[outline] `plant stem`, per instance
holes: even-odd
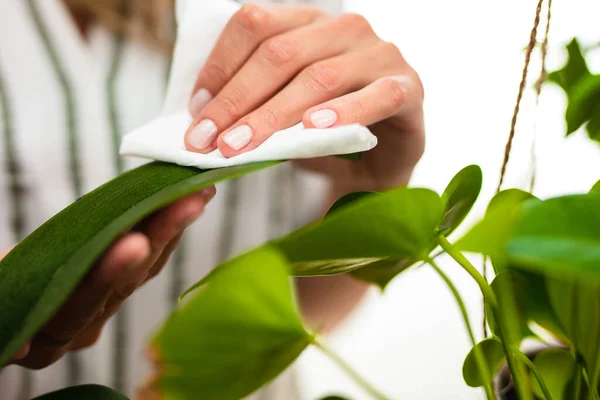
[[[474,349],[476,360],[481,373],[484,375],[484,387],[487,398],[491,400],[496,398],[493,391],[492,384],[493,380],[486,361],[479,347],[477,347],[477,343],[473,333],[467,310],[460,294],[455,286],[450,279],[431,258],[428,262],[445,282],[452,292],[457,302],[462,314],[464,322]]]
[[[470,274],[479,286],[482,293],[493,312],[496,322],[499,337],[503,347],[509,369],[513,377],[517,393],[521,400],[531,399],[532,397],[525,384],[527,377],[521,373],[521,369],[512,347],[504,333],[504,322],[496,295],[488,282],[460,251],[454,248],[452,244],[441,234],[437,240],[443,249],[448,254]]]
[[[515,353],[521,360],[533,373],[535,377],[538,382],[543,394],[547,400],[553,400],[550,392],[544,380],[539,371],[535,365],[525,354],[520,351],[516,351]]]
[[[389,398],[381,393],[368,382],[334,351],[315,338],[312,343],[316,347],[320,350],[335,363],[354,381],[359,385],[374,398],[380,400],[389,400]]]
[[[581,391],[582,371],[583,371],[582,367],[581,360],[577,359],[574,378],[574,383],[573,387],[574,393],[573,399],[575,400],[579,400],[581,396]]]
[[[440,234],[438,241],[443,250],[452,257],[455,261],[461,265],[466,272],[470,274],[477,283],[490,306],[495,310],[497,307],[497,298],[491,287],[487,281],[467,259],[462,253],[454,248],[446,238],[446,237]]]

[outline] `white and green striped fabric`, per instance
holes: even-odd
[[[169,63],[167,58],[136,43],[122,42],[99,27],[94,29],[86,41],[80,36],[61,0],[0,0],[0,249],[9,248],[75,199],[127,169],[140,164],[142,160],[120,159],[116,151],[121,135],[146,122],[156,115],[161,105]],[[161,275],[135,294],[120,313],[107,326],[100,340],[93,348],[70,355],[42,371],[27,371],[15,366],[9,366],[0,371],[0,397],[4,400],[21,400],[69,385],[84,383],[100,383],[131,394],[149,371],[142,354],[144,339],[167,314],[182,290],[200,278],[221,261],[242,250],[284,233],[314,218],[321,203],[324,181],[299,172],[287,164],[218,186],[218,194],[199,221],[189,229],[170,264]],[[288,374],[256,396],[261,399],[292,399],[297,396],[292,374]],[[306,0],[334,13],[340,10],[342,0]]]

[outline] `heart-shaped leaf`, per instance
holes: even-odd
[[[600,283],[581,278],[576,280],[549,278],[547,282],[548,293],[553,310],[566,335],[577,353],[585,360],[589,377],[594,375],[600,367],[600,341],[598,341],[598,335],[600,331]]]
[[[276,164],[265,163],[206,171],[163,163],[151,163],[121,175],[83,197],[59,213],[26,238],[0,262],[0,353],[0,365],[4,365],[13,355],[57,310],[98,258],[123,231],[158,209],[184,196],[222,180],[230,179]]]
[[[442,201],[436,193],[425,189],[411,189],[403,187],[377,195],[363,197],[338,209],[322,221],[308,226],[272,242],[286,256],[293,266],[294,274],[302,276],[319,275],[330,275],[348,272],[376,263],[385,262],[394,265],[401,260],[410,259],[412,263],[426,258],[434,242],[438,227],[442,214]],[[384,265],[378,263],[378,268]]]
[[[510,189],[499,193],[491,200],[486,212],[484,218],[478,223],[462,238],[456,243],[455,247],[462,251],[479,253],[490,256],[496,267],[501,270],[507,267],[506,247],[517,224],[521,217],[523,204],[530,201],[538,201],[534,196],[526,192],[516,189]]]
[[[505,357],[502,344],[497,337],[490,337],[480,342],[473,348],[469,352],[463,364],[463,377],[467,385],[471,387],[481,387],[492,382],[487,382],[482,373],[477,362],[476,353],[478,350],[482,354],[491,375],[489,379],[493,379],[502,363]]]
[[[471,165],[460,171],[451,181],[445,190],[441,198],[444,204],[444,213],[440,227],[440,232],[446,236],[450,235],[462,222],[468,214],[474,205],[482,187],[482,172],[480,167],[476,165]]]
[[[526,268],[542,273],[547,276],[571,277],[578,278],[582,276],[586,276],[596,281],[600,281],[600,197],[587,195],[575,195],[550,199],[542,202],[529,204],[524,208],[523,217],[511,238],[508,247],[508,256],[512,262],[522,268]]]
[[[75,386],[53,392],[37,397],[32,400],[83,400],[81,399],[90,400],[130,400],[126,396],[110,388],[98,385],[90,384],[86,385]]]
[[[218,267],[219,271],[187,297],[187,301],[173,313],[152,341],[151,353],[156,367],[156,376],[144,390],[145,394],[174,400],[198,398],[217,399],[239,399],[251,393],[284,371],[313,340],[313,336],[304,329],[296,307],[289,275],[290,269],[284,257],[271,247],[263,247],[234,259]]]
[[[565,393],[568,383],[572,379],[575,369],[575,359],[572,353],[565,349],[558,349],[557,348],[544,350],[537,354],[533,362],[547,387],[553,400],[566,400],[570,398]],[[537,380],[533,378],[533,388],[534,392],[538,398],[544,398],[541,388]]]

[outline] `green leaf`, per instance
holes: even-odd
[[[327,213],[326,217],[331,215],[332,213],[337,211],[343,207],[354,203],[359,200],[366,198],[366,197],[379,194],[378,192],[366,191],[359,192],[353,192],[346,195],[337,200],[332,206]]]
[[[476,356],[477,348],[482,353],[493,379],[502,363],[505,358],[502,345],[497,337],[490,337],[480,342],[473,348],[469,352],[463,364],[463,377],[467,385],[471,387],[480,387],[490,383],[485,381],[484,377],[478,367]]]
[[[600,194],[600,179],[592,188],[589,193]]]
[[[567,124],[567,136],[576,131],[593,117],[599,110],[598,105],[600,101],[600,75],[590,75],[580,80],[572,89],[569,95],[569,101],[565,116]]]
[[[275,250],[267,247],[258,249],[221,265],[217,274],[193,292],[184,305],[176,309],[152,341],[152,348],[158,373],[146,390],[150,394],[160,394],[159,398],[180,399],[205,398],[224,399],[239,399],[251,393],[284,371],[313,340],[313,336],[304,329],[295,304],[287,261]]]
[[[276,164],[266,163],[205,171],[163,163],[151,163],[121,175],[83,197],[59,213],[26,238],[0,262],[0,362],[3,366],[21,346],[55,313],[98,258],[123,231],[160,208],[184,196],[222,180],[230,179]]]
[[[581,48],[577,39],[573,39],[567,47],[568,55],[568,60],[564,67],[560,70],[550,73],[548,77],[548,80],[557,84],[564,90],[569,93],[574,86],[582,79],[590,75],[585,59],[582,53]]]
[[[369,264],[362,268],[354,270],[351,273],[355,278],[378,285],[383,291],[391,281],[401,273],[405,271],[415,264],[418,260],[408,257],[410,258],[397,258],[383,259]]]
[[[451,181],[445,190],[441,198],[445,206],[444,213],[440,227],[441,233],[447,236],[453,232],[462,222],[471,210],[480,192],[482,185],[482,172],[480,167],[476,165],[471,165],[460,171]]]
[[[498,324],[497,317],[502,318],[503,322],[502,327],[503,327],[502,336],[509,344],[517,346],[525,337],[532,336],[532,334],[528,327],[528,318],[526,314],[527,283],[525,279],[519,272],[511,270],[506,270],[499,273],[492,282],[491,286],[498,300],[498,308],[499,316],[496,315],[495,324]],[[501,335],[496,326],[493,332],[497,335]]]
[[[359,153],[352,153],[348,154],[336,155],[335,157],[348,160],[351,161],[357,161],[361,159],[362,159],[362,152],[357,152]]]
[[[565,390],[569,382],[572,378],[575,370],[575,359],[572,354],[566,349],[558,349],[546,349],[537,354],[533,362],[547,387],[551,395],[553,400],[567,400],[569,397],[565,394]],[[538,382],[536,379],[533,379],[533,389],[536,396],[543,399],[544,397]]]
[[[600,366],[600,343],[597,336],[600,331],[600,283],[581,278],[576,280],[562,279],[547,279],[548,293],[553,310],[566,335],[577,353],[585,360],[588,376],[594,376]]]
[[[52,392],[35,398],[32,400],[79,400],[83,399],[88,400],[130,400],[126,396],[110,388],[93,384],[75,386]]]
[[[572,195],[529,204],[524,208],[523,217],[509,242],[508,249],[508,255],[511,261],[520,267],[540,272],[547,276],[572,277],[576,278],[586,276],[596,281],[600,281],[600,200],[599,196],[579,195]]]
[[[506,249],[512,233],[521,217],[523,205],[528,201],[538,201],[534,196],[526,192],[516,189],[510,189],[499,193],[491,200],[484,218],[478,223],[462,238],[456,243],[455,247],[462,251],[479,253],[490,256],[496,267],[501,270],[507,267]]]
[[[367,196],[343,207],[320,222],[308,226],[272,242],[288,259],[292,263],[295,275],[304,276],[341,274],[376,263],[378,268],[384,268],[382,262],[388,265],[395,265],[402,260],[412,263],[426,258],[435,240],[437,230],[442,214],[442,201],[436,193],[425,189],[411,189],[403,187],[377,195]],[[395,273],[392,267],[389,275],[385,280],[390,280]],[[377,281],[382,282],[381,274],[377,273]]]

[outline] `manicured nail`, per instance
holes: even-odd
[[[329,109],[320,110],[315,112],[311,114],[310,119],[315,128],[321,129],[328,128],[332,126],[336,123],[337,119],[337,115],[335,111]]]
[[[223,141],[231,148],[236,151],[241,149],[247,145],[251,141],[253,133],[250,127],[246,125],[242,125],[226,133],[223,137]]]
[[[189,108],[190,114],[191,112],[192,117],[196,117],[207,104],[211,101],[213,97],[208,90],[202,88],[197,91],[192,97],[190,101]]]
[[[188,137],[188,143],[196,149],[201,150],[207,148],[215,139],[217,135],[218,130],[215,124],[210,120],[203,120],[191,130]]]

